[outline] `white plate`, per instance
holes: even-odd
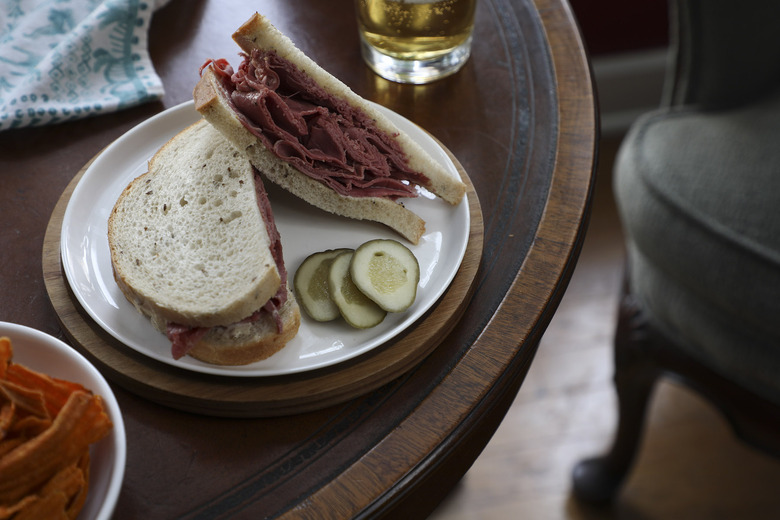
[[[102,152],[85,172],[75,189],[64,214],[61,241],[61,253],[65,275],[77,299],[87,312],[104,330],[129,347],[160,362],[198,372],[230,376],[267,376],[297,373],[332,365],[354,358],[390,340],[412,324],[436,302],[452,281],[465,254],[470,228],[470,214],[466,198],[454,207],[423,191],[419,198],[407,200],[406,206],[426,220],[426,231],[418,245],[410,247],[420,263],[421,276],[417,300],[407,312],[389,315],[379,326],[366,330],[351,329],[343,320],[320,324],[303,316],[299,333],[284,349],[266,360],[243,366],[225,367],[207,364],[189,357],[173,360],[169,341],[132,307],[117,287],[113,278],[107,238],[107,220],[116,200],[129,182],[146,171],[148,161],[158,149],[174,135],[200,117],[190,101],[161,113],[132,129]],[[399,238],[392,231],[381,225],[337,217],[321,211],[266,183],[282,242],[285,261],[291,280],[298,266],[309,254],[322,250],[343,247],[355,248],[365,241],[376,238]],[[379,106],[397,126],[408,133],[455,176],[459,173],[446,153],[428,134],[403,117]]]
[[[126,459],[126,438],[123,420],[117,401],[110,387],[99,371],[74,349],[60,340],[32,328],[0,321],[0,336],[6,336],[10,338],[13,350],[13,362],[58,378],[78,383],[102,396],[109,416],[113,423],[113,427],[109,435],[91,446],[90,459],[90,487],[86,501],[79,516],[79,520],[108,520],[113,513],[120,491],[124,475]]]

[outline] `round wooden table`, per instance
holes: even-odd
[[[588,62],[570,7],[562,0],[480,0],[477,11],[473,55],[464,69],[453,77],[425,86],[400,85],[378,78],[361,62],[351,1],[269,0],[257,2],[173,0],[153,16],[148,47],[167,92],[162,100],[94,118],[42,128],[0,132],[0,206],[4,223],[0,229],[0,321],[20,323],[59,337],[83,351],[59,304],[50,299],[60,273],[50,270],[51,221],[63,196],[82,167],[116,138],[153,115],[190,99],[199,66],[207,58],[236,58],[237,48],[229,36],[257,8],[307,54],[366,98],[386,106],[424,128],[447,148],[469,176],[479,219],[479,235],[472,238],[480,253],[469,261],[464,299],[440,334],[425,338],[426,316],[416,324],[431,349],[374,388],[356,389],[320,402],[258,417],[222,417],[165,406],[107,369],[123,413],[128,437],[126,475],[115,513],[115,519],[280,517],[284,518],[425,517],[464,474],[494,433],[523,382],[539,343],[571,276],[586,228],[593,187],[598,134],[596,104]],[[353,370],[362,360],[329,370]]]

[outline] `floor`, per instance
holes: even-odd
[[[611,345],[623,258],[621,235],[611,191],[611,166],[620,139],[614,138],[602,140],[600,167],[591,224],[580,259],[567,292],[540,345],[539,351],[514,403],[494,437],[454,491],[431,516],[431,520],[501,520],[506,519],[573,520],[744,519],[759,520],[780,519],[780,461],[768,458],[738,442],[720,415],[697,395],[670,382],[660,384],[651,405],[647,431],[637,462],[616,503],[611,508],[599,509],[582,506],[570,497],[570,471],[579,459],[601,453],[610,443],[616,420],[614,394],[611,383],[612,370]]]

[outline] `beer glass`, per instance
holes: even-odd
[[[361,41],[361,53],[367,64],[379,75],[389,80],[404,83],[424,84],[451,75],[460,69],[466,62],[470,54],[474,15],[476,0],[355,0]]]

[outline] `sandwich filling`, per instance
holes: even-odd
[[[283,322],[280,310],[288,298],[287,273],[284,263],[281,238],[276,225],[268,196],[258,171],[253,168],[256,199],[265,224],[269,240],[269,246],[279,274],[281,282],[277,293],[260,308],[248,317],[241,321],[241,323],[252,323],[267,315],[273,319],[278,333],[283,331]],[[174,359],[179,359],[188,353],[213,327],[194,327],[172,323],[167,323],[166,334],[172,345],[172,355]]]
[[[253,50],[250,56],[243,53],[243,60],[236,73],[225,59],[209,60],[201,67],[201,71],[211,65],[220,81],[225,97],[244,126],[262,141],[264,145],[278,157],[342,195],[356,197],[384,197],[392,199],[417,196],[415,185],[427,185],[427,177],[409,168],[406,156],[392,136],[376,127],[374,121],[363,111],[326,91],[293,63],[281,57],[274,51]]]

